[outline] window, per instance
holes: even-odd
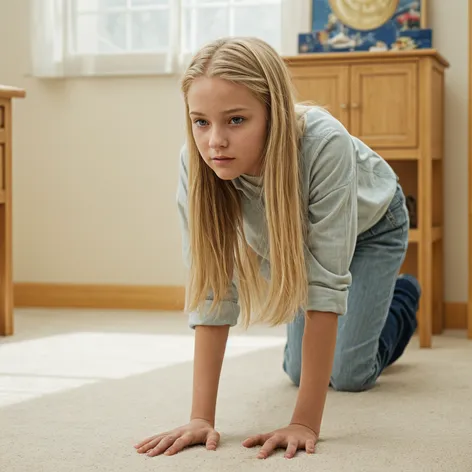
[[[184,0],[182,11],[182,33],[181,37],[182,47],[182,53],[187,54],[192,53],[204,44],[215,38],[223,36],[257,36],[266,41],[280,51],[282,33],[281,22],[281,0]]]
[[[297,34],[308,30],[309,16],[309,3],[305,0],[32,0],[32,45],[33,75],[48,77],[97,75],[127,75],[175,73],[186,63],[191,55],[205,43],[222,36],[257,36],[269,43],[282,53],[296,54]]]
[[[170,0],[73,0],[71,12],[71,44],[70,52],[74,54],[95,54],[99,55],[137,53],[167,53],[170,46],[170,31],[171,19]]]

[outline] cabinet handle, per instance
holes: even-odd
[[[341,109],[347,109],[348,107],[348,105],[344,103],[343,103],[340,105]]]
[[[352,108],[356,109],[360,108],[360,105],[357,103],[352,103]]]

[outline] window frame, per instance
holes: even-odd
[[[39,78],[53,78],[103,76],[180,75],[195,52],[184,53],[185,47],[182,29],[184,18],[182,7],[194,7],[195,0],[170,0],[169,48],[167,53],[143,52],[100,54],[75,54],[72,48],[74,32],[71,23],[71,12],[74,0],[31,0],[30,75]],[[298,51],[298,32],[308,31],[310,27],[310,4],[305,0],[279,0],[281,6],[279,51],[281,55],[296,55]],[[207,0],[213,7],[218,6],[230,7],[267,4],[275,0]],[[203,4],[196,7],[204,8]]]
[[[235,11],[240,8],[244,8],[250,6],[275,5],[281,8],[283,0],[216,0],[201,4],[197,3],[198,0],[182,0],[180,24],[182,32],[180,36],[180,53],[185,57],[191,56],[196,48],[196,37],[191,38],[189,42],[191,49],[186,49],[187,39],[185,25],[186,11],[192,10],[192,16],[190,20],[192,25],[190,33],[192,36],[196,30],[196,22],[198,18],[198,12],[206,9],[210,9],[226,7],[228,10],[229,21],[228,28],[228,35],[234,35],[234,23]],[[282,33],[279,43],[280,48],[283,42]]]
[[[129,16],[132,11],[148,11],[169,10],[170,26],[170,32],[172,28],[172,24],[176,23],[174,8],[175,0],[168,0],[168,7],[130,7],[131,0],[127,0],[127,7],[116,7],[105,9],[99,9],[91,11],[80,11],[76,0],[70,0],[64,10],[64,23],[65,27],[64,36],[64,51],[63,58],[64,66],[71,75],[91,75],[95,76],[110,75],[156,75],[156,69],[163,70],[162,74],[171,73],[173,69],[172,59],[172,32],[169,38],[169,45],[167,51],[131,51],[115,53],[81,53],[74,49],[74,45],[78,40],[77,26],[79,17],[83,15],[92,14],[122,13],[128,16],[126,28],[130,28]],[[128,39],[131,32],[127,31]]]

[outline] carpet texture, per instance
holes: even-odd
[[[298,391],[283,373],[281,366],[285,330],[255,327],[246,332],[236,328],[232,330],[222,375],[217,412],[217,428],[223,437],[216,453],[195,446],[173,457],[147,457],[136,453],[132,445],[148,436],[184,424],[188,419],[191,398],[193,337],[182,314],[168,314],[75,310],[17,310],[16,315],[16,333],[14,337],[0,339],[0,472],[64,472],[219,471],[382,472],[472,472],[472,343],[461,333],[450,332],[434,338],[433,350],[420,350],[415,337],[404,356],[384,373],[374,389],[359,394],[329,391],[320,441],[315,456],[299,452],[293,460],[284,459],[282,449],[265,460],[255,459],[259,448],[247,449],[240,444],[249,435],[266,432],[288,424]]]

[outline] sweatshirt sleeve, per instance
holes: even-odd
[[[311,160],[308,211],[307,271],[309,284],[308,291],[307,310],[332,312],[341,315],[345,314],[347,307],[348,289],[352,281],[350,266],[354,252],[357,238],[357,185],[355,149],[350,135],[344,129],[334,129],[327,134],[315,150],[308,145]],[[315,140],[310,145],[314,146]]]
[[[209,310],[214,299],[212,290],[210,290],[201,309],[189,313],[189,326],[193,329],[198,325],[226,325],[235,326],[238,320],[240,309],[238,302],[238,292],[233,280],[224,298],[212,313]],[[180,159],[179,180],[177,195],[177,203],[182,235],[182,248],[185,265],[189,268],[191,263],[191,254],[188,219],[188,160],[186,147],[184,146],[181,151]]]

